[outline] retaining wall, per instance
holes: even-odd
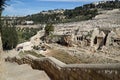
[[[25,56],[27,57],[20,58],[16,57],[12,58],[6,58],[6,61],[13,62],[17,62],[19,64],[28,64],[32,66],[32,68],[40,70],[44,70],[48,75],[51,79],[52,80],[120,80],[120,66],[119,62],[118,64],[68,64],[68,65],[52,57],[44,58],[39,58],[41,59],[31,57],[29,56]]]

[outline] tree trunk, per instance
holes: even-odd
[[[0,10],[0,75],[0,80],[6,80],[5,77],[5,69],[3,56],[3,50],[2,45],[1,32],[2,27],[1,18],[2,10]],[[0,6],[0,9],[2,8],[1,4]]]

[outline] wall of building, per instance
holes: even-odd
[[[52,57],[44,58],[36,59],[38,58],[32,58],[28,56],[27,56],[23,58],[15,58],[17,57],[11,58],[7,58],[6,61],[15,62],[19,63],[17,64],[22,64],[26,63],[31,65],[34,69],[43,70],[47,73],[52,80],[119,80],[120,78],[120,64],[68,64],[68,65]]]

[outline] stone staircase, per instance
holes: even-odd
[[[6,77],[7,79],[5,80],[50,80],[50,79],[44,71],[39,70],[35,70],[31,68],[32,67],[27,64],[19,65],[15,63],[13,63],[5,62],[6,70]]]

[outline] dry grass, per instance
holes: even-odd
[[[39,58],[41,57],[45,57],[43,55],[39,54],[34,51],[26,51],[22,52],[22,51],[18,54],[22,57],[28,54],[32,55]]]
[[[69,54],[63,51],[59,50],[51,50],[50,54],[51,53],[52,53],[51,57],[52,56],[61,61],[67,64],[72,64],[75,63],[73,64],[77,63],[81,63],[80,59],[77,58],[77,57],[69,55]]]

